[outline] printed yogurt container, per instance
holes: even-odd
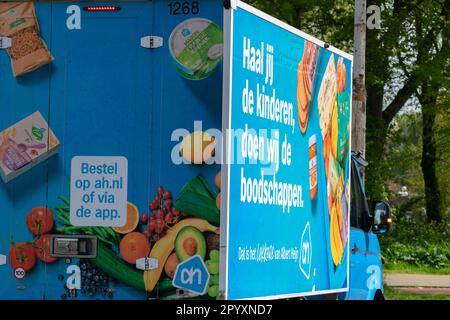
[[[202,18],[192,18],[184,21],[177,26],[172,32],[169,39],[169,49],[177,70],[183,77],[192,80],[200,80],[205,78],[212,74],[216,67],[222,59],[223,55],[223,32],[220,27],[208,19]]]

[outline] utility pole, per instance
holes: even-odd
[[[366,123],[366,100],[365,77],[365,61],[366,39],[366,0],[355,0],[354,38],[354,45],[353,76],[352,119],[352,144],[351,149],[357,152],[360,151],[365,156]]]

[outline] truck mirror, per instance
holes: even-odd
[[[391,226],[392,222],[392,218],[390,212],[390,208],[389,204],[383,201],[375,201],[374,206],[373,216],[372,231],[377,234],[386,234],[389,230]]]

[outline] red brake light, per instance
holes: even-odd
[[[83,10],[88,11],[116,11],[121,10],[121,8],[117,6],[86,6],[88,7],[84,7]]]

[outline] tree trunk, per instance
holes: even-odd
[[[422,107],[422,156],[421,165],[425,188],[425,200],[426,212],[428,220],[431,221],[441,222],[442,220],[440,191],[439,184],[436,172],[436,148],[434,136],[434,128],[436,117],[436,105],[438,90],[438,86],[434,85],[430,85],[426,83],[422,87],[422,93],[418,96]]]

